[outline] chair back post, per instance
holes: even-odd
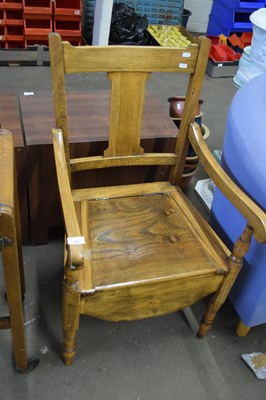
[[[49,36],[49,43],[50,61],[52,80],[53,91],[54,105],[55,115],[56,129],[62,129],[64,146],[67,164],[69,179],[71,183],[70,160],[70,154],[68,132],[67,114],[66,103],[65,85],[63,55],[63,50],[61,36],[56,33],[51,33]]]
[[[198,103],[204,79],[208,58],[211,41],[205,37],[200,37],[197,39],[199,46],[199,50],[195,69],[194,73],[190,74],[190,77],[186,95],[186,99],[183,112],[177,140],[175,153],[178,157],[177,164],[172,169],[170,175],[170,181],[174,184],[180,184],[182,179],[182,175],[184,167],[188,146],[189,145],[188,134],[190,123],[194,121],[195,113]]]

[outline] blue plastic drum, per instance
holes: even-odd
[[[236,183],[247,193],[251,196],[256,203],[266,210],[266,74],[262,74],[248,82],[236,93],[229,110],[223,148],[222,166]],[[266,322],[266,244],[259,244],[253,239],[250,249],[246,257],[244,265],[232,289],[229,297],[243,323],[249,327],[261,324]],[[211,212],[210,223],[213,227],[224,239],[230,249],[245,228],[246,221],[230,202],[216,188]]]

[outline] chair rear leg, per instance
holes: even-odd
[[[22,372],[27,370],[28,366],[28,363],[26,354],[25,341],[24,320],[22,303],[21,298],[21,288],[19,270],[19,265],[18,254],[16,246],[16,242],[13,242],[11,246],[6,247],[2,251],[6,289],[10,318],[10,322],[12,338],[16,369]]]
[[[67,267],[68,272],[64,281],[63,290],[63,327],[64,331],[63,352],[63,357],[65,365],[69,366],[73,363],[73,359],[75,354],[76,342],[76,335],[78,327],[79,321],[79,313],[80,297],[78,276],[78,272],[69,271]]]
[[[206,312],[201,322],[199,330],[197,334],[197,338],[202,338],[208,331],[211,327],[213,321],[218,311],[228,296],[229,292],[235,281],[242,266],[244,257],[248,250],[249,249],[253,232],[253,229],[248,223],[245,230],[235,244],[228,263],[229,270],[229,274],[225,277],[221,285],[219,290],[215,293],[211,300],[209,304]]]

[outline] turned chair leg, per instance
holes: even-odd
[[[79,314],[80,294],[78,291],[79,281],[74,278],[77,278],[76,273],[66,274],[66,279],[64,280],[63,293],[63,323],[64,327],[63,356],[64,362],[66,366],[70,366],[73,362],[74,354],[75,356],[76,340],[76,335],[78,327],[79,321]]]
[[[248,333],[250,330],[252,328],[247,326],[240,320],[236,329],[236,334],[241,337],[245,337]]]
[[[243,259],[248,250],[250,245],[253,232],[253,228],[247,224],[245,231],[242,234],[235,244],[232,252],[230,257],[228,266],[230,272],[225,278],[219,290],[215,294],[211,300],[208,306],[207,311],[204,316],[201,322],[199,330],[197,334],[197,338],[202,338],[208,331],[211,327],[213,321],[218,311],[226,299],[230,290],[233,285],[238,274],[241,268],[243,263]]]

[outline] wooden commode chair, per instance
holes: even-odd
[[[205,72],[210,44],[207,38],[190,39],[192,43],[184,49],[178,48],[120,46],[88,46],[74,47],[67,42],[62,42],[59,34],[51,33],[49,40],[56,124],[53,134],[54,149],[58,181],[65,223],[66,246],[63,303],[64,325],[64,358],[66,366],[72,364],[75,351],[75,339],[81,313],[111,321],[134,320],[171,313],[193,304],[209,294],[213,295],[199,328],[198,337],[203,337],[210,327],[217,312],[225,300],[240,269],[243,257],[248,249],[252,233],[260,243],[266,240],[266,216],[226,175],[215,161],[203,140],[199,126],[193,122]],[[109,140],[107,148],[101,156],[72,159],[69,151],[66,99],[64,75],[68,74],[107,72],[111,85]],[[176,72],[188,74],[189,78],[183,115],[174,153],[145,153],[140,145],[145,87],[151,72],[171,72],[174,80]],[[181,181],[189,140],[193,146],[208,174],[247,219],[247,227],[236,243],[232,255],[178,187]],[[148,166],[168,165],[170,169],[169,180],[108,187],[71,189],[71,174],[91,169]]]

